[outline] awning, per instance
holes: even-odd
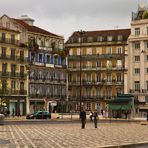
[[[131,105],[129,104],[125,105],[127,104],[121,104],[123,105],[119,104],[109,104],[109,109],[114,110],[131,110]]]

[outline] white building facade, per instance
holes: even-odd
[[[125,81],[125,93],[130,93],[134,95],[139,101],[140,102],[146,104],[144,103],[148,102],[148,12],[146,6],[141,6],[139,5],[137,13],[132,13],[131,29],[131,33],[128,39],[129,48],[128,49],[128,56],[126,62],[125,60],[127,67],[128,65],[128,69],[127,78],[125,74],[127,81]]]

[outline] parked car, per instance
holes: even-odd
[[[50,119],[51,117],[51,113],[50,113],[47,111],[37,111],[37,112],[30,114],[26,116],[26,119]]]

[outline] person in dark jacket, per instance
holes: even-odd
[[[93,114],[94,120],[94,124],[95,128],[97,128],[97,124],[98,114],[96,110]]]
[[[82,125],[82,129],[85,129],[86,119],[86,113],[82,108],[82,110],[80,114]]]

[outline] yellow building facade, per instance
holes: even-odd
[[[20,113],[22,115],[26,113],[26,105],[27,87],[27,75],[25,66],[27,62],[27,48],[23,47],[20,46],[20,32],[12,29],[10,29],[4,25],[0,27],[0,78],[2,86],[3,87],[7,85],[7,90],[9,91],[5,94],[0,94],[1,95],[5,95],[1,101],[1,105],[6,106],[10,111],[10,113],[12,113],[14,109],[15,114],[19,114]]]
[[[82,37],[79,32],[74,32],[71,37],[67,40],[66,46],[69,50],[68,63],[68,67],[69,73],[68,71],[69,79],[68,87],[69,93],[69,102],[70,110],[78,111],[80,108],[80,98],[81,96],[82,105],[85,110],[89,111],[97,109],[99,111],[108,109],[106,101],[107,102],[115,97],[119,94],[124,93],[124,75],[127,70],[125,67],[125,58],[126,54],[125,53],[127,49],[127,39],[130,33],[130,29],[122,29],[118,30],[114,30],[94,31],[84,32]]]

